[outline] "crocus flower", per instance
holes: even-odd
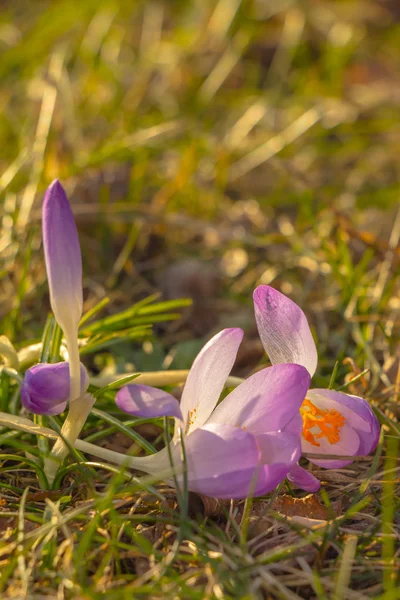
[[[291,432],[300,426],[302,452],[307,453],[350,456],[367,455],[376,448],[379,437],[379,423],[367,401],[359,397],[328,389],[313,389],[308,391],[300,409],[302,421],[292,425]],[[312,377],[317,367],[317,350],[306,317],[301,309],[288,297],[268,285],[261,285],[254,291],[254,301],[256,321],[262,343],[272,363],[278,365],[282,363],[294,363],[305,366]],[[321,483],[310,473],[297,464],[291,471],[288,478],[299,486],[308,491],[316,491]],[[338,468],[351,464],[351,460],[310,459],[314,464],[326,468]]]
[[[70,401],[76,400],[80,395],[80,365],[78,343],[78,328],[80,319],[82,315],[82,261],[77,229],[71,208],[65,192],[59,181],[55,180],[49,187],[44,198],[42,210],[42,229],[45,260],[50,293],[50,302],[55,317],[65,336],[69,355],[71,384],[70,393]]]
[[[119,408],[130,415],[146,417],[171,416],[175,418],[175,433],[169,449],[178,478],[182,481],[182,467],[180,433],[182,433],[187,463],[187,480],[189,490],[220,498],[244,498],[250,493],[255,496],[264,494],[274,489],[286,476],[300,456],[300,443],[298,434],[290,432],[290,423],[299,417],[299,409],[304,399],[310,378],[306,368],[293,364],[282,364],[264,369],[250,377],[235,389],[216,407],[219,398],[232,367],[243,335],[241,329],[224,329],[212,338],[203,348],[195,360],[184,387],[180,405],[173,396],[161,390],[147,386],[136,384],[127,385],[117,393],[116,401]],[[156,454],[144,457],[134,457],[138,469],[152,474],[168,469],[170,465],[168,448],[164,449]],[[288,431],[283,431],[287,425]]]
[[[69,366],[68,362],[62,362],[53,364],[43,363],[37,364],[27,370],[20,391],[22,405],[33,413],[41,415],[56,415],[62,413],[66,408],[67,402],[70,396],[70,383]],[[85,392],[89,384],[89,380],[87,372],[82,362],[80,368],[81,396]]]

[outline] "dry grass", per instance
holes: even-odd
[[[1,63],[0,168],[1,329],[19,350],[43,339],[49,355],[57,346],[57,331],[49,320],[43,337],[48,302],[39,231],[40,201],[44,188],[54,176],[62,179],[69,191],[80,230],[85,266],[85,307],[88,312],[106,297],[94,329],[90,320],[82,334],[95,336],[82,357],[92,373],[187,369],[206,338],[223,326],[243,326],[247,336],[233,374],[245,376],[266,361],[255,331],[250,294],[258,283],[271,283],[304,307],[318,342],[320,362],[313,386],[327,386],[337,363],[333,385],[366,397],[376,409],[385,431],[376,455],[357,461],[343,470],[312,471],[324,481],[318,504],[284,485],[270,498],[229,505],[190,496],[178,507],[173,492],[154,481],[138,479],[77,453],[63,471],[60,491],[40,489],[42,447],[28,433],[0,430],[0,597],[37,599],[130,598],[312,598],[331,599],[398,598],[400,562],[399,479],[400,397],[399,342],[399,131],[400,73],[398,65],[399,13],[396,2],[357,0],[349,2],[271,2],[228,0],[158,2],[17,0],[5,4],[0,24]],[[82,438],[122,451],[162,444],[163,423],[130,423],[130,438],[109,390],[100,397]],[[105,320],[159,290],[167,300],[190,296],[194,302],[180,320],[168,322],[170,312],[182,304],[163,306],[140,321],[137,311],[111,325]],[[0,411],[20,414],[17,384],[4,368],[0,376]],[[115,419],[105,422],[104,412]]]

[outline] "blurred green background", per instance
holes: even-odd
[[[164,298],[191,297],[194,303],[182,320],[159,329],[157,337],[143,348],[115,347],[119,359],[141,369],[189,366],[203,339],[222,326],[244,325],[249,336],[236,366],[238,373],[256,365],[263,354],[254,329],[251,304],[251,291],[260,283],[271,283],[303,305],[319,341],[322,371],[329,374],[337,357],[352,356],[362,365],[387,365],[388,381],[398,333],[398,227],[400,128],[400,9],[398,1],[184,0],[168,1],[80,0],[1,1],[0,28],[0,130],[1,254],[0,283],[2,330],[16,342],[40,337],[49,303],[40,242],[40,204],[46,186],[57,176],[66,187],[77,218],[83,250],[86,310],[108,295],[110,314],[158,290]]]

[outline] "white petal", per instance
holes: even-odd
[[[321,437],[316,440],[320,446],[316,446],[307,441],[302,436],[301,443],[302,453],[324,454],[335,455],[353,456],[356,455],[360,444],[360,440],[356,431],[350,426],[346,424],[340,429],[340,439],[336,444],[331,444],[326,437]],[[329,460],[317,459],[313,459],[309,458],[310,462],[322,467],[329,468],[340,468],[352,462],[351,460],[327,459]],[[319,434],[319,429],[315,427],[315,431]]]
[[[295,363],[304,366],[312,376],[315,372],[317,364],[317,350],[306,317],[302,310],[290,299],[270,286],[261,285],[254,292],[253,296],[256,321],[260,337],[266,352],[273,364],[286,363]]]
[[[341,392],[327,389],[310,389],[307,394],[307,398],[309,398],[314,405],[321,409],[328,410],[336,410],[341,413],[348,423],[355,429],[370,433],[371,431],[371,414],[373,414],[370,408],[366,408],[366,401],[356,396],[350,396]]]
[[[236,328],[223,330],[212,338],[202,349],[196,358],[189,373],[181,399],[181,410],[184,420],[186,433],[192,432],[206,422],[217,403],[227,378],[233,366],[243,335],[243,330]]]

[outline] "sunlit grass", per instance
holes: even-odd
[[[282,514],[273,502],[284,493],[301,498],[303,494],[283,486],[268,499],[218,505],[214,512],[184,491],[179,499],[162,483],[113,466],[75,449],[57,477],[60,489],[49,490],[41,462],[51,440],[23,431],[0,429],[0,597],[109,598],[343,598],[398,598],[399,576],[399,317],[399,217],[398,108],[400,72],[396,61],[400,28],[395,4],[360,0],[352,2],[266,2],[226,0],[129,3],[118,0],[35,2],[20,0],[8,4],[0,19],[1,74],[0,149],[0,302],[1,333],[10,337],[22,372],[35,361],[58,361],[64,352],[60,331],[50,316],[40,240],[40,201],[46,185],[56,176],[66,184],[79,225],[85,266],[85,315],[80,328],[81,357],[93,375],[108,378],[106,386],[91,385],[98,400],[80,439],[133,454],[150,453],[164,445],[165,422],[122,418],[114,403],[115,379],[134,372],[187,369],[202,343],[219,327],[241,325],[250,344],[239,375],[247,375],[264,361],[254,339],[250,296],[256,284],[271,283],[304,307],[318,341],[320,370],[312,383],[365,396],[375,408],[385,431],[376,454],[340,470],[312,470],[324,483],[319,499],[330,517],[317,524]],[[0,372],[0,412],[21,414],[16,373],[8,363]],[[189,285],[176,277],[171,284],[177,292],[166,300],[156,296],[173,278],[165,269],[187,257],[202,261]],[[215,291],[204,274],[209,265],[220,275]],[[176,298],[193,296],[194,306],[182,325],[178,317],[191,307]],[[59,430],[59,419],[42,419],[36,424]],[[170,378],[167,389],[180,382]]]

